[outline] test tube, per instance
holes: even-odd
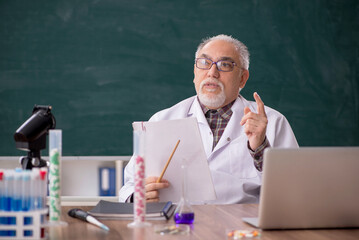
[[[12,207],[14,192],[13,194],[14,186],[14,171],[9,170],[5,170],[4,173],[4,187],[5,185],[4,191],[5,189],[4,196],[4,206],[3,204],[4,210],[9,212],[12,211]],[[16,218],[14,217],[6,217],[5,221],[7,225],[15,225],[16,223]],[[16,234],[15,230],[9,230],[4,233],[8,236],[15,236]]]
[[[31,171],[27,170],[24,170],[22,174],[22,211],[27,211],[32,210],[32,206],[31,205],[33,192],[31,190]]]
[[[37,179],[37,193],[36,197],[38,200],[38,204],[37,208],[40,209],[45,209],[46,207],[47,186],[47,168],[41,168]],[[41,218],[41,223],[44,223],[45,221],[45,215],[42,215]],[[42,230],[40,231],[43,231],[43,227]]]
[[[39,206],[40,202],[39,201],[39,191],[40,185],[39,187],[40,181],[39,182],[40,174],[40,170],[37,168],[33,168],[31,172],[31,193],[33,197],[32,199],[31,197],[31,209],[38,210],[36,209],[40,209]]]
[[[62,147],[62,130],[49,130],[49,151],[50,161],[49,178],[50,182],[49,185],[49,196],[50,200],[49,209],[49,218],[50,222],[59,222],[61,213],[61,190],[60,185],[61,187],[60,180],[61,161]]]
[[[17,211],[17,212],[22,210],[22,185],[22,173],[23,173],[21,168],[16,168],[14,172],[13,189],[13,194],[11,206],[12,211]],[[9,217],[11,218],[10,223],[12,225],[16,225],[16,218],[14,217]],[[10,236],[15,236],[17,232],[13,231],[9,231],[10,235],[9,233]]]
[[[21,211],[22,209],[22,169],[20,168],[16,168],[14,173],[13,190],[13,194],[11,207],[12,211]]]
[[[41,168],[39,174],[38,182],[39,180],[38,188],[39,186],[38,190],[39,204],[39,209],[45,209],[46,207],[47,186],[47,168]]]
[[[31,204],[33,201],[33,194],[31,186],[32,185],[31,178],[31,171],[29,170],[24,170],[22,173],[22,211],[28,211],[32,210],[32,208]],[[24,218],[24,225],[29,225],[33,224],[33,218],[29,216],[25,217]],[[34,231],[30,230],[24,230],[24,236],[32,236]]]
[[[4,210],[3,209],[3,205],[4,191],[4,180],[3,182],[4,173],[2,169],[0,169],[0,211]]]
[[[39,189],[40,205],[39,205],[42,209],[46,208],[46,204],[47,188],[47,169],[45,168],[41,168],[40,172],[40,176],[39,181],[40,181],[39,185]]]
[[[134,222],[128,224],[128,227],[133,227],[133,228],[150,226],[151,224],[145,221],[146,208],[145,187],[145,166],[144,151],[145,131],[137,131],[137,130],[133,132],[133,142],[135,161],[135,183],[134,189],[135,187],[134,194]]]
[[[4,208],[5,194],[4,177],[4,172],[1,168],[0,170],[0,212],[5,210]],[[7,218],[5,217],[1,217],[0,215],[0,225],[5,225],[7,222]],[[7,231],[5,230],[0,230],[0,237],[5,236],[7,236]]]

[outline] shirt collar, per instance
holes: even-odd
[[[233,112],[232,112],[231,108],[235,101],[235,100],[230,103],[220,108],[216,109],[216,110],[221,117],[226,120],[228,120],[230,119]],[[198,100],[198,101],[205,116],[208,111],[211,111],[211,109],[210,109],[201,103],[199,99]]]

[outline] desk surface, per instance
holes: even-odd
[[[125,239],[141,240],[162,239],[226,239],[226,229],[255,229],[241,220],[242,217],[253,217],[257,216],[258,210],[258,205],[254,204],[237,204],[235,205],[199,205],[193,206],[195,213],[195,220],[190,234],[186,236],[181,235],[173,236],[162,236],[154,232],[154,225],[167,224],[173,223],[172,219],[168,221],[151,221],[152,226],[147,228],[139,229],[128,228],[127,224],[132,221],[118,220],[102,220],[110,229],[109,233],[91,224],[72,218],[67,215],[68,210],[74,207],[69,206],[62,206],[62,220],[67,222],[69,226],[63,227],[52,227],[47,230],[50,240],[65,239],[85,239],[89,240],[96,239],[117,239],[115,240]],[[270,231],[262,231],[261,239],[274,239],[278,240],[285,239],[310,239],[314,240],[318,239],[322,240],[329,239],[345,239],[349,240],[359,239],[359,229],[325,229],[323,230],[292,230]],[[79,207],[85,210],[93,208],[89,206]]]

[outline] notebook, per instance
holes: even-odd
[[[93,216],[100,219],[122,219],[120,220],[129,219],[133,219],[134,217],[133,211],[134,207],[133,208],[133,203],[113,202],[102,200],[100,200],[98,204],[92,209],[88,213]],[[155,202],[146,204],[146,219],[153,220],[166,220],[170,218],[173,214],[175,209],[175,205],[171,204],[173,203],[169,201],[167,202]]]
[[[262,229],[301,229],[324,228],[342,228],[359,227],[359,147],[305,147],[297,149],[268,149],[264,154],[263,176],[259,207],[259,218],[242,218],[245,222]]]

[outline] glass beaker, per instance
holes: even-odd
[[[178,224],[192,224],[194,220],[194,212],[191,206],[191,205],[187,199],[187,172],[188,164],[186,159],[182,159],[181,171],[182,177],[182,191],[181,198],[179,202],[175,211],[174,218],[175,223]]]

